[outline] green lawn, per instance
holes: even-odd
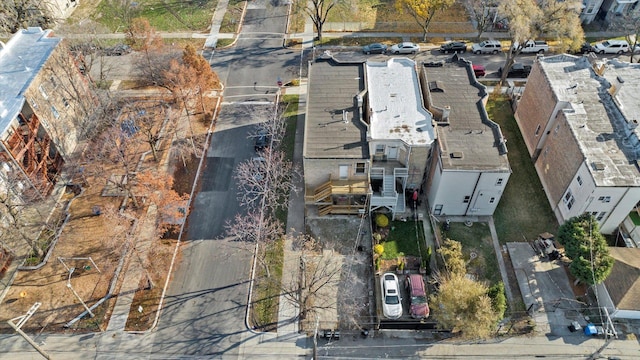
[[[492,285],[498,282],[502,281],[495,252],[492,244],[492,240],[488,224],[486,223],[475,223],[471,226],[467,226],[463,223],[451,223],[449,231],[444,232],[444,236],[461,243],[464,256],[467,261],[467,272],[476,275],[480,281],[486,280]],[[473,259],[470,258],[473,251],[478,256]]]
[[[392,221],[389,227],[389,233],[387,237],[382,243],[384,247],[384,252],[381,257],[386,260],[393,259],[403,255],[410,256],[421,256],[421,245],[424,244],[424,233],[422,221],[408,221],[404,222],[400,221]]]
[[[494,219],[498,237],[501,243],[517,241],[533,240],[541,233],[545,231],[555,233],[558,228],[558,223],[550,207],[512,112],[508,101],[505,97],[492,98],[487,105],[487,111],[491,119],[500,125],[504,136],[508,139],[508,157],[512,172],[503,195],[494,215]]]
[[[205,31],[210,25],[214,10],[218,0],[188,0],[178,1],[156,0],[139,0],[137,6],[126,10],[129,14],[133,14],[133,17],[142,17],[147,19],[153,28],[159,31],[173,32],[186,31]],[[127,26],[125,19],[125,10],[121,7],[112,5],[113,1],[106,0],[102,0],[95,11],[91,16],[92,19],[104,25],[112,31],[123,31]]]

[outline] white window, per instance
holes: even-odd
[[[575,200],[572,194],[571,190],[568,190],[563,198],[563,200],[565,204],[569,210],[571,209],[575,201]]]
[[[384,154],[385,149],[385,145],[376,145],[376,147],[375,151],[376,155],[380,155]]]
[[[59,113],[55,107],[55,106],[52,105],[51,108],[51,110],[54,116],[54,118],[58,119],[60,115],[59,114]]]
[[[463,202],[464,203],[469,203],[471,197],[469,196],[465,196]]]
[[[611,199],[611,197],[609,196],[601,196],[597,199],[600,201],[604,203],[610,203]]]
[[[501,186],[503,183],[503,178],[498,178],[496,182],[496,186]]]
[[[41,94],[45,100],[48,100],[48,95],[46,91],[42,85],[40,85],[39,88],[39,90]]]
[[[491,197],[489,201],[490,204],[494,204],[495,202],[495,197]]]
[[[345,165],[340,165],[339,168],[339,178],[344,180],[348,178],[348,172],[349,166]]]
[[[30,98],[30,102],[33,109],[37,109],[38,107],[38,106],[34,98]]]
[[[581,178],[581,176],[577,176],[577,177],[576,179],[579,185],[582,186],[583,182]]]

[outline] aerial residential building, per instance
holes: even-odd
[[[0,156],[2,184],[3,188],[12,187],[15,192],[26,188],[36,190],[40,196],[46,196],[56,182],[65,158],[73,151],[82,132],[83,124],[95,107],[95,98],[86,78],[80,73],[74,61],[62,43],[62,39],[54,36],[51,30],[34,27],[19,31],[5,44],[0,42],[0,77],[2,85],[0,89]]]
[[[588,24],[596,20],[601,20],[611,25],[615,24],[619,15],[638,15],[640,10],[639,1],[637,0],[583,0],[582,10],[580,14],[580,18],[583,23]]]
[[[416,190],[422,200],[425,193],[432,211],[438,215],[491,215],[499,201],[510,174],[505,143],[498,125],[489,120],[484,107],[487,95],[484,87],[477,82],[470,63],[459,59],[442,67],[426,68],[407,58],[395,58],[382,62],[375,61],[343,63],[326,54],[310,65],[304,149],[303,155],[307,205],[319,214],[357,214],[369,210],[386,209],[394,217],[401,217],[411,211],[407,201]]]
[[[427,107],[434,116],[436,127],[436,144],[431,155],[426,189],[428,202],[431,213],[437,216],[455,215],[470,216],[492,215],[498,205],[512,171],[507,156],[506,140],[503,136],[500,127],[489,118],[485,108],[488,97],[485,87],[477,82],[470,62],[455,57],[450,61],[427,64],[423,67],[421,80],[425,90]]]
[[[632,64],[615,60],[597,60],[593,58],[559,55],[540,59],[534,65],[515,115],[516,119],[549,202],[560,224],[572,217],[587,212],[593,214],[599,222],[602,234],[612,234],[637,206],[640,200],[640,173],[638,163],[640,148],[638,124],[640,120],[640,104],[637,97],[640,92],[640,64]]]
[[[403,58],[397,58],[384,62],[371,62],[341,63],[326,55],[310,65],[309,85],[304,150],[303,154],[307,204],[317,207],[319,215],[329,214],[356,213],[385,207],[394,215],[407,211],[404,193],[409,188],[418,188],[422,182],[426,164],[426,159],[433,141],[433,129],[430,113],[424,108],[415,61]]]

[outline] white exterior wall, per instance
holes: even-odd
[[[595,18],[602,4],[603,0],[583,0],[584,6],[580,15],[580,18],[583,23],[588,24],[592,22]]]
[[[600,231],[605,234],[612,234],[617,228],[619,224],[623,222],[630,212],[640,200],[640,188],[618,187],[596,187],[587,167],[588,165],[583,163],[565,191],[563,197],[556,205],[555,213],[560,215],[561,223],[573,217],[578,216],[586,212],[591,213],[597,218],[600,226]],[[574,201],[572,208],[570,210],[564,196],[570,191]],[[582,181],[582,186],[578,181],[578,176]],[[606,200],[600,200],[602,196]],[[609,198],[608,202],[605,198]]]
[[[430,209],[436,216],[455,215],[473,215],[477,216],[492,215],[496,209],[508,180],[510,173],[467,171],[444,171],[440,168],[435,171],[428,194]],[[469,196],[469,201],[465,202],[465,196]],[[439,205],[443,208],[438,212]]]
[[[612,234],[635,207],[635,206],[640,200],[640,188],[627,188],[612,211],[609,216],[605,218],[603,222],[600,224],[601,232],[605,234]]]

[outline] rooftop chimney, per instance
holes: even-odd
[[[619,76],[617,76],[615,80],[611,85],[609,89],[609,92],[611,96],[615,98],[620,90],[624,83],[624,80]]]

